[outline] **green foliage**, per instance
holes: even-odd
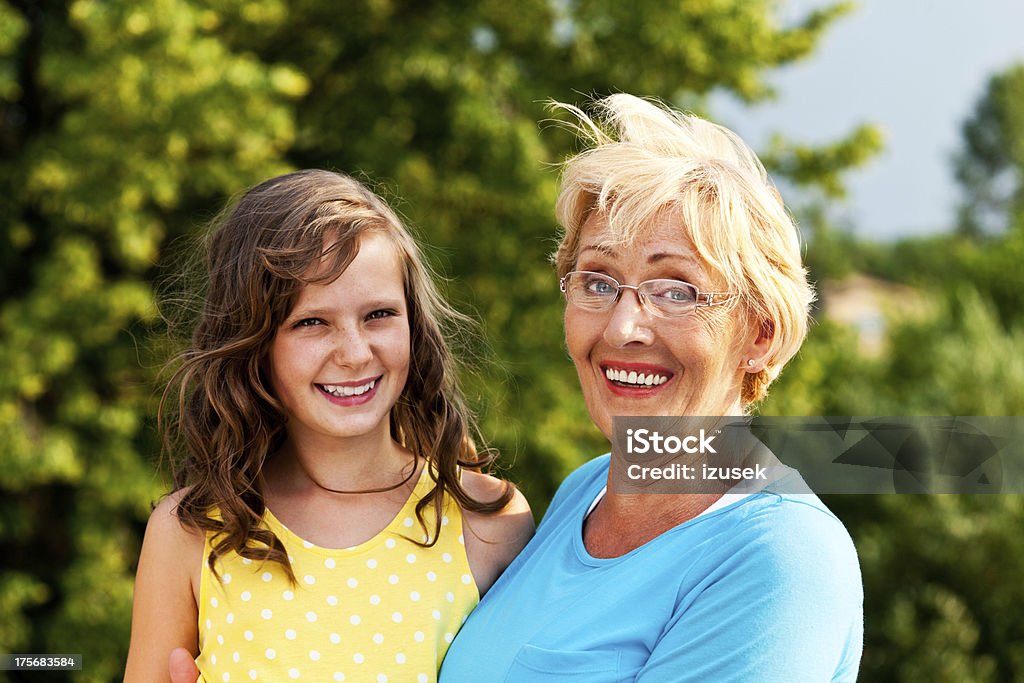
[[[83,653],[87,665],[73,680],[107,681],[119,678],[127,646],[133,569],[139,546],[139,523],[164,487],[153,472],[154,441],[147,417],[153,413],[152,359],[142,355],[136,340],[157,322],[150,276],[168,238],[190,229],[195,211],[213,206],[242,185],[287,168],[281,157],[293,140],[292,99],[304,89],[295,71],[233,51],[213,35],[209,11],[182,0],[154,2],[0,3],[0,147],[0,195],[4,210],[0,231],[0,406],[0,540],[5,566],[0,579],[0,650]]]
[[[400,208],[426,239],[439,269],[454,276],[448,290],[462,308],[477,311],[496,361],[469,379],[473,397],[485,410],[484,432],[503,452],[509,475],[521,483],[540,513],[565,473],[606,446],[587,416],[571,364],[562,351],[561,304],[547,255],[554,249],[555,166],[573,147],[556,126],[537,130],[548,99],[579,103],[586,95],[626,91],[700,109],[705,94],[723,87],[750,101],[770,95],[763,72],[810,54],[829,24],[850,8],[846,3],[816,11],[794,26],[779,25],[773,0],[706,0],[681,3],[606,0],[452,3],[403,1],[243,0],[0,0],[0,398],[0,549],[0,650],[84,653],[87,667],[70,680],[105,681],[119,678],[127,643],[133,567],[148,506],[166,486],[153,472],[154,369],[162,359],[139,341],[163,330],[154,306],[154,280],[177,237],[188,236],[235,191],[291,167],[331,167],[377,179],[382,193],[404,197]],[[896,394],[882,402],[876,387],[897,371],[882,361],[861,359],[847,331],[823,322],[763,408],[791,414],[871,412],[900,405]],[[908,643],[920,624],[936,647],[959,642],[938,670],[923,655],[906,665],[938,677],[942,671],[989,675],[980,660],[959,664],[957,652],[1000,647],[988,623],[976,617],[962,638],[956,629],[972,606],[954,584],[939,584],[943,591],[905,598],[914,618],[891,624]],[[879,149],[877,130],[860,127],[845,139],[817,150],[776,140],[767,158],[774,170],[831,195],[841,194],[840,173]],[[850,244],[821,217],[811,241],[820,277],[841,273]],[[887,644],[889,620],[871,615],[871,638]],[[1019,341],[1000,337],[985,348],[1007,353]],[[969,372],[966,360],[941,381],[944,388]],[[918,382],[927,368],[901,379]]]
[[[960,216],[960,234],[902,241],[890,246],[858,244],[850,253],[858,265],[874,275],[913,286],[935,305],[914,318],[890,319],[886,353],[873,359],[859,355],[850,331],[826,323],[813,330],[800,356],[765,404],[764,410],[792,414],[1024,415],[1024,305],[1021,260],[1024,255],[1021,191],[1024,127],[1020,106],[1024,73],[1019,66],[992,79],[972,118],[964,125],[964,151],[957,159],[957,172],[967,198]],[[861,674],[863,680],[920,681],[1004,681],[1024,679],[1024,650],[1018,609],[1022,599],[1019,577],[1024,569],[1024,548],[1020,535],[1024,506],[1020,496],[833,496],[826,502],[850,527],[858,547],[865,580],[866,645]],[[808,261],[833,262],[809,253]]]
[[[976,290],[982,299],[993,307],[1003,325],[1010,326],[1024,322],[1024,309],[1021,305],[1021,293],[1024,289],[1024,271],[1020,268],[1024,255],[1024,232],[1015,230],[996,235],[943,234],[932,237],[902,240],[891,245],[876,245],[857,243],[847,245],[850,262],[879,277],[921,288],[937,295],[960,288],[965,284]],[[809,253],[808,259],[812,264],[822,258]],[[841,242],[844,238],[840,235],[835,240]]]
[[[769,149],[763,156],[764,163],[791,179],[799,185],[815,185],[821,187],[827,195],[834,198],[843,197],[845,193],[841,177],[842,173],[852,167],[860,166],[880,152],[884,145],[884,139],[880,130],[875,126],[861,125],[845,138],[828,145],[815,147],[790,142],[780,135],[773,136]]]
[[[849,7],[843,4],[817,11],[798,25],[781,27],[768,1],[697,2],[671,6],[652,1],[636,6],[604,1],[569,3],[529,0],[513,4],[487,1],[454,9],[447,3],[354,2],[342,13],[329,3],[308,0],[283,4],[222,3],[216,13],[219,37],[236,51],[260,55],[265,60],[290,64],[308,79],[309,88],[296,112],[297,135],[287,157],[297,166],[357,170],[381,181],[379,190],[401,194],[403,211],[434,248],[442,270],[459,276],[449,285],[452,298],[479,314],[499,366],[488,368],[472,388],[487,411],[483,430],[511,463],[530,462],[512,472],[541,509],[563,474],[604,447],[585,418],[573,370],[557,352],[561,344],[561,308],[548,256],[555,244],[552,210],[557,174],[550,167],[571,150],[571,142],[558,129],[536,130],[548,98],[578,103],[582,93],[607,93],[620,90],[694,102],[715,87],[725,87],[750,100],[770,94],[761,77],[763,69],[809,55],[822,31]]]
[[[960,209],[959,228],[962,233],[976,236],[1011,228],[1024,231],[1024,63],[992,76],[973,113],[963,126],[964,148],[957,157],[955,163],[956,176],[965,191],[965,200]]]
[[[858,352],[856,336],[851,329],[823,319],[813,326],[799,354],[784,371],[779,380],[772,386],[769,396],[759,407],[758,413],[765,415],[868,415],[884,412],[879,404],[876,383],[879,376],[878,361],[862,357]]]
[[[845,250],[848,264],[882,278],[914,287],[928,305],[915,317],[889,318],[886,351],[877,358],[861,355],[852,330],[826,322],[813,328],[799,358],[788,369],[761,410],[769,414],[1024,415],[1024,282],[1019,264],[1024,256],[1020,186],[1024,121],[1019,121],[1020,105],[1024,72],[1019,67],[993,78],[972,119],[964,126],[964,151],[957,159],[957,172],[966,194],[959,233],[878,245],[850,242],[833,232],[819,210],[802,221],[812,229],[807,260],[820,277],[844,277],[841,257]],[[899,496],[831,496],[826,503],[844,520],[856,540],[864,576],[866,636],[860,679],[895,681],[1004,681],[1024,679],[1024,650],[1018,608],[1023,597],[1018,578],[1024,570],[1024,549],[1019,532],[1024,516],[1021,496]]]
[[[862,680],[912,681],[931,680],[944,682],[1020,680],[1024,668],[1024,653],[1018,607],[1023,596],[1017,577],[1024,568],[1024,547],[1016,531],[1024,520],[1024,509],[1020,496],[899,496],[875,496],[868,500],[837,496],[826,501],[855,531],[865,581],[866,645],[861,674]]]
[[[905,414],[995,415],[1024,415],[1024,325],[1006,331],[992,305],[967,285],[962,284],[950,297],[936,318],[895,325],[891,334],[891,349],[882,379]]]
[[[1024,287],[1024,269],[1020,268],[1024,260],[1024,228],[988,239],[979,238],[963,249],[961,262],[957,264],[985,297],[992,301],[1004,325],[1024,324],[1024,308],[1021,304]]]
[[[897,496],[832,496],[825,502],[850,528],[859,550],[865,585],[866,645],[860,679],[895,681],[1003,681],[1024,679],[1024,648],[1017,608],[1022,598],[1018,577],[1024,568],[1024,548],[1019,532],[1024,512],[1021,496]],[[964,272],[955,270],[943,281],[936,280],[936,261],[916,272],[923,291],[931,293],[934,305],[914,318],[890,319],[886,353],[874,358],[859,353],[854,331],[826,320],[813,328],[798,358],[787,369],[762,408],[762,414],[807,415],[1024,415],[1024,323],[1007,328],[993,302],[972,286]],[[942,238],[911,248],[906,244],[894,248],[899,252],[934,256],[939,264],[950,258],[946,250],[935,248]],[[975,249],[974,258],[983,262],[982,251]]]
[[[828,213],[826,205],[820,201],[813,201],[796,211],[796,217],[804,240],[807,245],[804,256],[804,263],[810,274],[810,281],[817,284],[827,280],[842,280],[857,271],[862,270],[865,262],[864,248],[843,225],[836,225]]]

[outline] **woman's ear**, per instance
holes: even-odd
[[[755,331],[745,348],[741,360],[741,369],[751,374],[755,374],[765,369],[768,362],[767,354],[774,337],[775,327],[773,322],[769,320],[764,320],[759,323],[755,323],[752,327]]]

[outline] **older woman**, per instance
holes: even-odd
[[[561,485],[534,538],[473,612],[449,651],[440,676],[443,682],[534,681],[855,681],[862,645],[862,586],[855,550],[842,523],[813,495],[792,495],[793,481],[771,483],[755,493],[609,494],[610,458],[606,454],[583,465]],[[591,147],[566,163],[556,214],[565,232],[555,258],[565,297],[565,337],[592,420],[611,441],[614,416],[740,416],[761,397],[803,341],[813,294],[802,266],[797,231],[757,157],[734,133],[713,124],[624,94],[598,102],[598,121],[567,105]]]

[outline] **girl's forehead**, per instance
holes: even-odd
[[[404,296],[405,282],[402,254],[392,240],[382,233],[369,232],[359,236],[349,244],[338,244],[335,248],[326,247],[323,255],[309,267],[303,284],[299,287],[296,304],[316,299],[354,300],[378,295],[392,297],[399,293]]]
[[[303,279],[309,282],[324,282],[342,276],[354,265],[359,266],[370,259],[377,266],[392,260],[401,267],[401,253],[393,239],[382,231],[370,230],[354,236],[337,237],[333,236],[324,239],[319,259],[315,259],[308,267]]]

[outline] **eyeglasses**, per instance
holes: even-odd
[[[700,292],[694,285],[676,279],[655,279],[642,282],[635,286],[621,284],[612,277],[600,273],[585,271],[573,271],[560,279],[560,289],[565,295],[568,302],[585,309],[596,311],[608,310],[618,301],[624,289],[634,289],[642,306],[656,316],[669,318],[690,315],[699,307],[707,307],[725,303],[732,298],[732,294],[720,292]]]

